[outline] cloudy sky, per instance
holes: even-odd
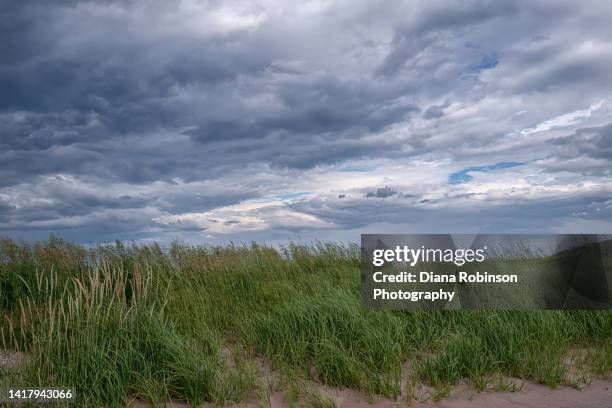
[[[53,233],[78,242],[97,242],[117,239],[166,242],[175,238],[190,242],[325,240],[357,241],[360,233],[475,232],[612,232],[612,2],[602,1],[324,1],[105,1],[1,1],[0,13],[0,234],[22,239],[41,239]]]

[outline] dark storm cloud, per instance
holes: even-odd
[[[390,96],[386,95],[381,96],[374,93],[355,92],[354,84],[343,84],[332,78],[313,83],[309,88],[295,84],[287,84],[279,96],[283,103],[283,111],[276,113],[265,113],[251,116],[246,112],[247,117],[242,121],[236,121],[235,117],[222,120],[214,119],[186,132],[200,142],[205,143],[215,141],[233,139],[260,138],[274,134],[283,133],[287,136],[309,136],[334,133],[342,138],[342,133],[356,129],[366,132],[377,132],[390,124],[399,122],[418,108],[412,104],[386,105]]]
[[[432,2],[417,13],[412,22],[399,27],[396,31],[391,50],[377,70],[377,74],[387,76],[396,75],[409,59],[417,58],[433,44],[437,42],[441,36],[452,30],[459,31],[469,27],[487,22],[494,19],[516,15],[521,10],[516,2],[499,2],[486,0],[484,1],[472,1],[464,2],[456,7],[450,7],[442,2]]]
[[[368,192],[365,196],[367,198],[377,197],[378,198],[385,198],[394,196],[398,194],[399,193],[395,190],[391,188],[386,186],[386,187],[379,188],[375,191]]]
[[[431,106],[425,111],[423,116],[427,119],[435,119],[444,116],[444,109],[448,106],[444,105],[435,105]]]
[[[323,135],[293,135],[282,133],[271,135],[263,140],[241,139],[231,143],[223,143],[218,148],[224,159],[239,162],[243,160],[264,160],[276,166],[283,167],[288,167],[305,170],[322,163],[331,163],[340,162],[348,157],[370,157],[383,155],[392,146],[360,139],[358,132],[348,132],[342,135],[331,134]]]
[[[585,128],[580,128],[570,135],[556,137],[550,140],[548,145],[550,147],[548,159],[542,159],[541,166],[551,172],[563,170],[571,170],[580,172],[586,175],[593,175],[607,177],[612,176],[612,123],[601,127]]]
[[[8,211],[0,204],[0,212],[5,215],[2,221],[6,223],[15,223],[24,227],[33,222],[52,221],[60,219],[67,219],[74,217],[85,216],[101,210],[117,210],[140,209],[151,203],[152,198],[142,195],[118,195],[94,193],[73,188],[66,189],[56,185],[43,185],[39,186],[45,190],[44,199],[31,202],[25,202],[18,212],[14,206],[9,206]],[[29,197],[34,197],[42,191],[30,192]],[[25,195],[27,191],[21,190],[20,194]]]
[[[582,197],[548,197],[545,204],[549,207],[549,217],[542,217],[542,205],[536,201],[511,201],[497,205],[485,204],[467,200],[471,197],[463,197],[463,203],[450,206],[430,206],[429,200],[421,205],[417,202],[410,203],[395,201],[380,200],[373,204],[371,200],[366,199],[346,205],[340,202],[324,201],[316,199],[292,205],[297,210],[335,223],[340,228],[362,228],[378,222],[401,225],[406,228],[412,226],[411,231],[425,233],[445,233],[459,231],[466,233],[498,233],[502,231],[510,233],[530,233],[534,231],[557,232],[569,226],[550,224],[550,217],[561,220],[566,220],[575,212],[588,208],[590,214],[586,217],[595,220],[612,215],[612,207],[609,206],[606,210],[597,212],[591,211],[598,206],[604,208],[607,197],[590,195]],[[602,225],[601,232],[606,227]]]
[[[579,129],[571,136],[554,139],[551,141],[555,144],[577,150],[581,153],[592,158],[605,160],[612,166],[612,123],[605,126],[594,128],[583,128]]]
[[[271,48],[260,47],[261,40],[241,33],[215,38],[199,37],[188,32],[161,33],[155,23],[163,22],[164,13],[176,11],[171,7],[157,7],[146,1],[142,10],[133,10],[130,2],[49,2],[17,7],[2,17],[6,56],[0,68],[0,112],[4,112],[2,127],[4,153],[2,175],[4,185],[16,182],[16,167],[22,177],[56,173],[89,174],[137,183],[180,177],[190,180],[216,176],[226,161],[217,154],[227,154],[237,161],[265,161],[281,166],[305,168],[367,154],[381,154],[380,150],[363,147],[356,132],[376,132],[403,119],[416,108],[412,103],[397,99],[404,96],[402,88],[379,87],[342,79],[334,74],[317,74],[286,69],[274,61],[283,56]],[[155,139],[159,132],[181,133],[191,136],[193,144],[183,141],[180,151],[170,142],[162,147]],[[270,110],[263,104],[247,106],[242,98],[272,94],[279,106]],[[257,139],[257,148],[223,145],[226,141]],[[145,136],[156,149],[136,149],[131,139]],[[314,139],[334,141],[324,149],[303,147]],[[73,30],[86,29],[80,41],[69,27],[70,23],[78,25]],[[18,44],[31,52],[17,55]],[[250,78],[244,89],[240,78]],[[14,18],[28,24],[14,24]],[[198,158],[189,157],[197,150]],[[83,160],[72,159],[81,154]]]

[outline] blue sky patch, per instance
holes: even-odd
[[[474,65],[474,69],[477,71],[480,71],[494,68],[498,65],[499,61],[495,56],[487,56],[482,59],[478,64]]]
[[[474,166],[465,168],[457,172],[450,174],[449,179],[449,184],[455,185],[464,183],[468,182],[474,178],[469,173],[476,172],[486,172],[510,168],[522,165],[525,163],[517,162],[500,162],[492,165]]]

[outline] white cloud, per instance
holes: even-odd
[[[583,120],[590,117],[594,111],[596,111],[601,108],[604,103],[603,100],[593,104],[586,109],[578,110],[561,115],[542,122],[533,127],[524,129],[519,132],[523,135],[529,135],[540,132],[545,132],[555,128],[567,127],[580,124]]]

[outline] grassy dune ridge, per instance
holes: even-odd
[[[5,239],[0,240],[0,348],[26,352],[29,363],[19,371],[0,370],[0,385],[74,386],[81,406],[124,406],[129,396],[138,395],[157,404],[171,397],[195,404],[206,401],[240,401],[255,393],[264,400],[270,386],[262,379],[254,361],[263,358],[282,374],[284,385],[296,399],[308,393],[296,386],[301,378],[336,386],[344,386],[396,398],[406,382],[421,382],[442,389],[462,378],[469,378],[479,388],[497,374],[533,379],[553,386],[566,382],[568,352],[582,349],[578,367],[586,373],[607,373],[612,371],[612,311],[519,312],[491,311],[367,311],[361,307],[359,291],[360,279],[359,247],[328,243],[289,245],[280,250],[255,244],[218,247],[191,246],[175,243],[165,250],[156,245],[143,246],[116,244],[86,249],[51,236],[47,242],[30,245]]]

